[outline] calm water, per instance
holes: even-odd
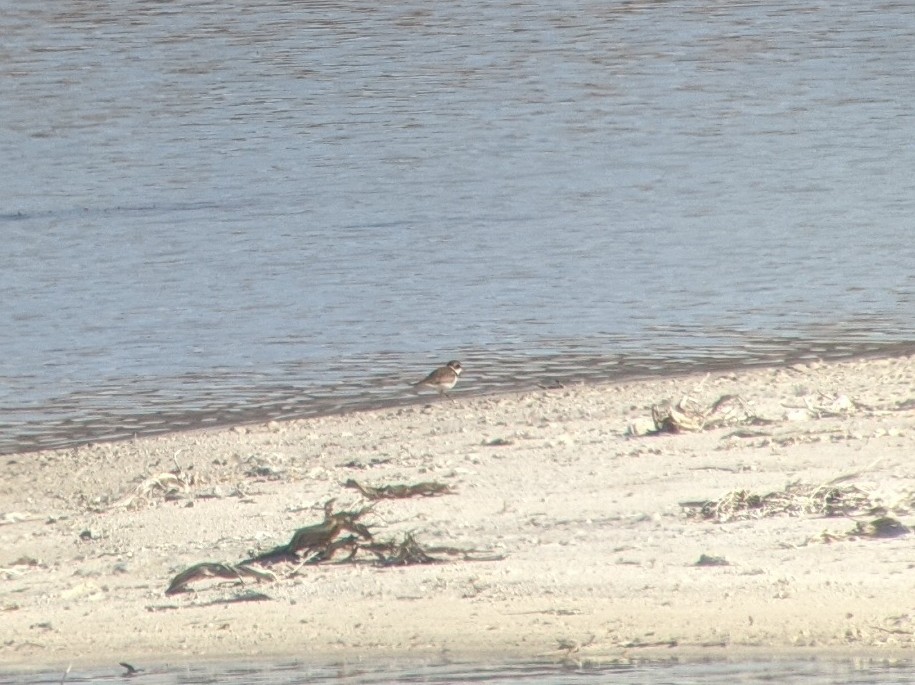
[[[188,426],[406,401],[406,385],[446,359],[460,358],[468,369],[460,390],[475,392],[579,378],[609,378],[726,363],[736,365],[816,356],[915,350],[915,99],[915,10],[910,2],[837,2],[602,0],[496,3],[462,0],[443,2],[126,2],[0,0],[0,452]]]
[[[270,665],[240,664],[230,667],[217,666],[150,669],[127,679],[121,667],[89,671],[70,670],[65,683],[130,683],[135,685],[300,685],[315,683],[333,683],[337,685],[390,685],[394,683],[491,683],[497,685],[767,685],[774,683],[789,685],[875,685],[910,684],[915,676],[915,668],[911,662],[892,663],[844,661],[795,660],[791,661],[753,661],[737,664],[725,662],[654,664],[645,664],[577,669],[550,664],[518,664],[495,666],[445,665],[375,670],[352,664],[329,667],[310,667],[297,662]],[[48,672],[43,674],[19,675],[10,681],[0,674],[0,685],[61,685],[62,672]]]

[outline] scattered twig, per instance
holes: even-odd
[[[251,602],[268,601],[272,598],[265,593],[253,591],[247,591],[229,598],[220,598],[198,605],[201,606],[212,606]]]
[[[132,665],[123,661],[118,664],[126,669],[126,673],[123,674],[124,677],[131,677],[136,675],[142,671],[142,669],[137,669]]]

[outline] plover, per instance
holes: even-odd
[[[417,388],[429,388],[437,390],[441,396],[445,394],[454,386],[463,370],[460,361],[453,360],[448,362],[446,365],[436,369],[425,378],[414,385]]]

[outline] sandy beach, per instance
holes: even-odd
[[[374,658],[615,660],[786,655],[909,656],[915,644],[915,602],[911,596],[915,513],[915,356],[555,388],[489,397],[461,396],[393,409],[191,432],[62,450],[6,456],[0,499],[0,609],[3,621],[0,670],[62,668],[70,665],[290,657],[324,662]],[[231,567],[290,542],[294,531],[324,522],[326,502],[330,512],[362,513],[337,539],[356,538],[326,562],[308,564],[309,554],[248,564],[257,573],[236,578],[195,578],[173,595],[165,592],[177,573],[206,561]],[[375,541],[403,541],[408,534],[438,563],[382,565],[361,530]],[[437,483],[448,487],[445,493],[373,501],[345,483],[351,480],[368,487]],[[667,401],[687,431],[652,433]],[[472,386],[472,368],[457,388]]]

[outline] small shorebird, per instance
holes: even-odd
[[[437,390],[440,395],[445,395],[447,391],[454,387],[463,369],[459,361],[454,360],[448,362],[446,365],[436,369],[425,378],[414,385],[417,388],[428,388]]]

